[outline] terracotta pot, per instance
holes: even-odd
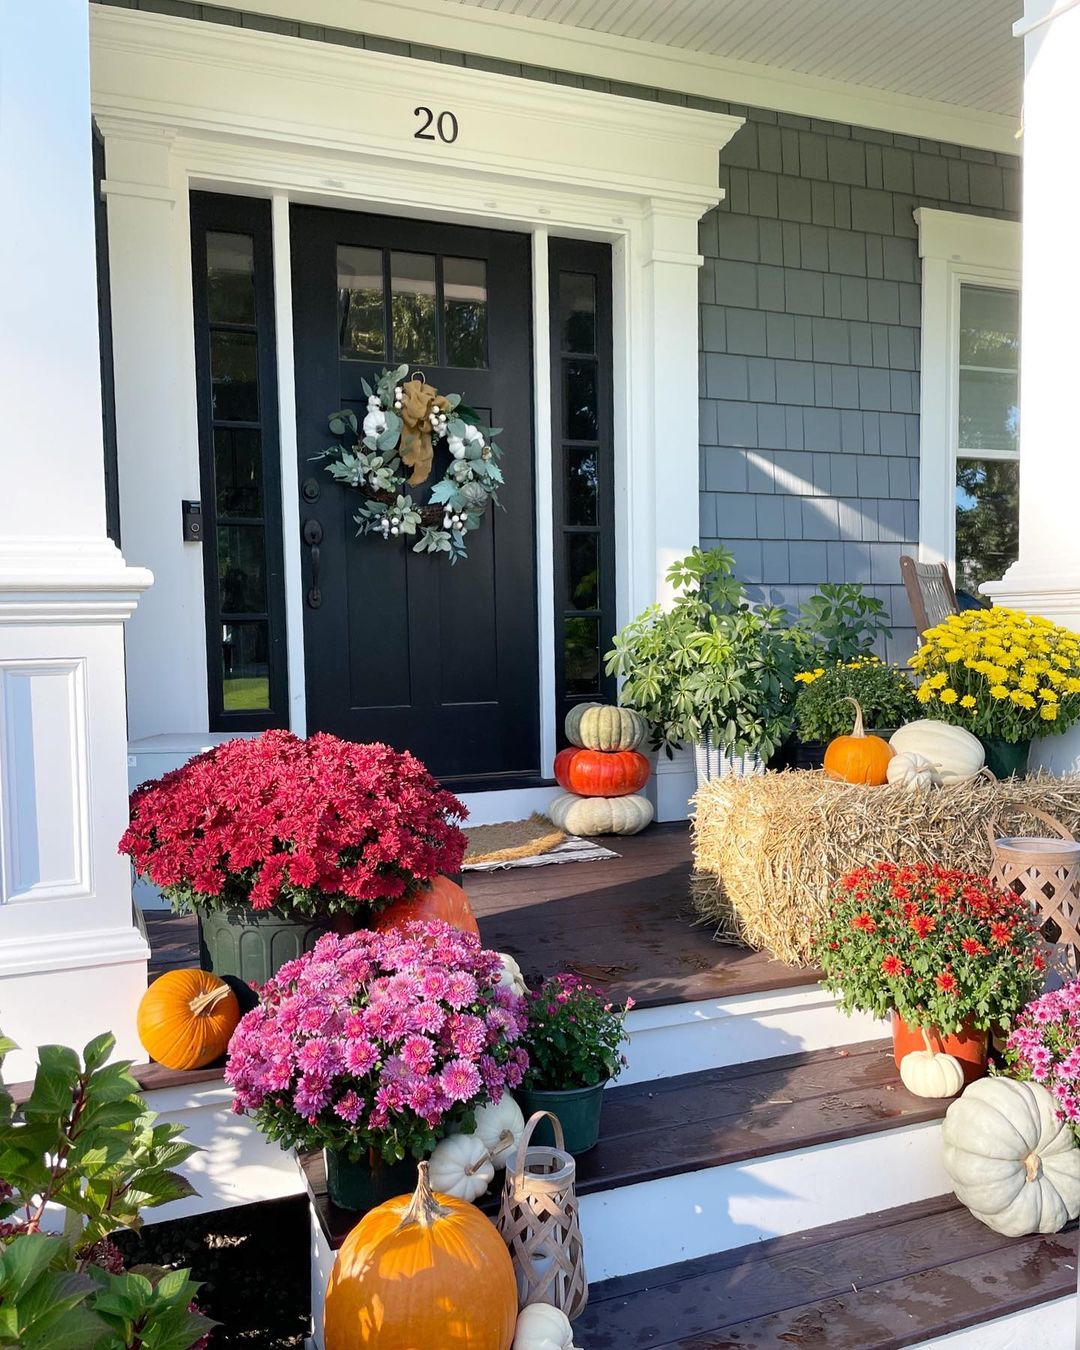
[[[944,1036],[933,1028],[925,1029],[933,1052],[949,1054],[959,1061],[963,1070],[965,1085],[986,1075],[989,1048],[989,1032],[964,1028],[959,1034]],[[898,1069],[903,1057],[909,1052],[926,1050],[922,1029],[908,1026],[894,1010],[892,1014],[892,1028],[895,1062]]]

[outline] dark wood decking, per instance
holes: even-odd
[[[1004,1238],[979,1223],[950,1195],[594,1285],[586,1311],[575,1325],[575,1341],[594,1350],[799,1350],[898,1350],[930,1340],[1073,1293],[1076,1285],[1077,1234],[1074,1227],[1053,1237]],[[1020,1333],[1015,1345],[1029,1344]]]
[[[600,1144],[578,1160],[577,1189],[581,1195],[730,1164],[938,1119],[949,1103],[914,1097],[899,1084],[889,1042],[875,1041],[849,1047],[797,1054],[608,1090],[604,1097]],[[321,1154],[304,1159],[305,1172],[331,1246],[339,1245],[355,1222],[356,1215],[332,1207],[326,1196]]]
[[[478,918],[485,945],[514,955],[530,984],[557,970],[572,969],[607,989],[618,1001],[632,996],[640,1007],[724,997],[813,983],[818,974],[814,970],[791,968],[767,955],[716,943],[707,927],[696,924],[688,893],[691,858],[689,831],[684,824],[654,826],[640,835],[603,841],[620,855],[608,860],[465,874],[464,884]],[[146,912],[155,973],[171,966],[198,964],[195,919],[162,912]]]

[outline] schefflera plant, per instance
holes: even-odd
[[[193,1350],[215,1325],[190,1306],[198,1289],[186,1270],[170,1271],[148,1266],[124,1269],[121,1253],[108,1239],[120,1228],[138,1229],[143,1211],[195,1193],[189,1182],[174,1169],[197,1149],[181,1140],[182,1125],[160,1121],[141,1098],[129,1061],[109,1062],[116,1038],[106,1033],[89,1042],[80,1057],[72,1048],[42,1045],[32,1091],[22,1104],[0,1083],[0,1345],[37,1350]],[[0,1065],[15,1043],[0,1036]]]

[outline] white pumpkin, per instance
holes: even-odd
[[[607,834],[632,835],[642,830],[652,821],[654,813],[652,805],[646,797],[634,794],[611,798],[579,796],[570,792],[555,796],[548,808],[548,815],[556,827],[576,836],[587,836]]]
[[[940,783],[936,770],[930,760],[915,752],[895,753],[886,768],[886,779],[889,784],[915,789],[926,788]]]
[[[531,1304],[522,1310],[517,1321],[512,1350],[574,1350],[572,1325],[564,1312],[550,1305],[543,1304]]]
[[[1054,1233],[1080,1214],[1080,1152],[1067,1125],[1057,1118],[1053,1098],[1040,1083],[1022,1083],[1007,1078],[989,1078],[976,1081],[948,1109],[942,1129],[945,1165],[958,1199],[982,1222],[995,1231],[1010,1237],[1039,1233]]]
[[[963,1071],[959,1062],[954,1056],[929,1050],[910,1052],[903,1057],[900,1066],[900,1076],[905,1087],[916,1096],[927,1098],[947,1098],[956,1096],[963,1088]]]
[[[916,754],[929,761],[942,784],[947,785],[963,782],[975,776],[985,764],[985,752],[980,740],[963,728],[932,719],[920,719],[900,727],[889,740],[895,754]]]
[[[445,1138],[437,1144],[429,1159],[429,1180],[433,1190],[471,1203],[483,1195],[494,1178],[495,1170],[487,1145],[478,1134],[455,1134]]]
[[[504,1093],[499,1102],[479,1107],[474,1113],[476,1134],[490,1154],[494,1167],[501,1169],[506,1167],[524,1132],[525,1122],[521,1108],[509,1093]]]
[[[498,953],[503,968],[497,983],[511,989],[514,994],[522,995],[527,992],[528,988],[519,965],[513,957],[505,953]]]

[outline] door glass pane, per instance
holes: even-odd
[[[957,587],[977,595],[977,587],[983,581],[1000,579],[1018,556],[1019,463],[1015,460],[959,459],[957,467],[956,507],[956,557]]]
[[[1016,374],[961,369],[960,374],[959,405],[959,445],[960,449],[1014,451],[1018,449],[1019,419],[1018,378]]]
[[[398,252],[392,252],[391,257],[392,291],[392,335],[394,359],[401,362],[433,364],[437,359],[435,260],[433,255]]]
[[[597,387],[596,364],[590,361],[581,362],[567,361],[564,365],[564,391],[565,435],[570,440],[595,440],[597,436]]]
[[[964,285],[961,289],[960,322],[960,365],[1017,370],[1019,360],[1019,293],[1014,290]]]
[[[445,257],[443,263],[444,315],[447,365],[456,367],[481,368],[486,365],[487,309],[486,262],[481,259]]]
[[[381,361],[385,353],[385,324],[382,250],[348,246],[338,246],[337,253],[339,332],[339,350],[342,359]]]
[[[269,692],[268,621],[223,622],[221,648],[223,699],[223,711],[236,712],[267,710],[270,706]]]
[[[564,641],[565,693],[569,696],[598,694],[600,677],[599,618],[572,617],[565,620]]]
[[[236,333],[216,331],[210,335],[210,347],[213,411],[214,419],[224,421],[257,421],[259,414],[256,334],[252,333]]]
[[[218,512],[224,516],[257,517],[262,516],[262,471],[261,432],[255,429],[217,427],[214,432],[215,476]]]
[[[208,314],[210,322],[255,324],[254,260],[253,239],[250,235],[228,233],[208,232],[206,239]]]
[[[592,355],[596,349],[596,278],[591,275],[562,271],[559,275],[559,311],[562,351]]]
[[[597,499],[598,489],[597,466],[597,452],[596,448],[567,447],[565,451],[566,475],[566,505],[567,523],[573,525],[595,525],[597,521]]]
[[[598,609],[598,542],[596,534],[573,534],[567,536],[567,581],[568,591],[567,602],[570,607],[582,610]]]
[[[265,612],[267,607],[263,526],[254,525],[219,526],[217,531],[220,608],[222,614]]]

